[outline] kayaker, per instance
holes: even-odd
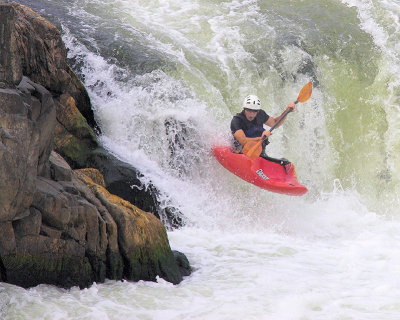
[[[250,95],[245,98],[242,112],[236,114],[231,121],[231,130],[234,137],[234,152],[240,153],[247,142],[252,141],[258,142],[264,136],[269,137],[272,133],[264,128],[263,124],[272,127],[282,116],[284,112],[279,116],[274,118],[268,115],[265,111],[261,109],[261,103],[259,98],[254,95]],[[295,103],[290,103],[285,110],[285,112],[289,108],[295,109]],[[263,144],[263,151],[261,156],[265,156],[265,151],[266,139]],[[285,120],[284,118],[282,121],[277,127],[279,127]]]

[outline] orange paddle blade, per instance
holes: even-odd
[[[255,158],[259,157],[262,151],[262,144],[263,140],[260,140],[254,144],[254,141],[248,142],[244,147],[242,153],[251,158]]]
[[[250,141],[246,143],[243,148],[242,152],[243,154],[247,154],[250,150],[253,147],[258,143],[255,141]]]
[[[310,81],[302,88],[298,96],[297,101],[299,102],[303,102],[307,101],[310,97],[312,93],[312,82]]]

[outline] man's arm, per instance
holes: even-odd
[[[294,103],[290,103],[285,110],[280,116],[273,118],[274,117],[269,117],[269,119],[264,123],[270,127],[272,127],[283,115],[289,108],[290,108],[294,109],[291,111],[295,111],[295,105]],[[276,128],[280,127],[285,121],[287,119],[283,119]]]
[[[234,134],[234,136],[241,145],[243,146],[250,141],[252,141],[256,142],[260,140],[261,138],[262,137],[250,138],[246,137],[246,136],[243,130],[241,129],[239,130],[237,130]]]

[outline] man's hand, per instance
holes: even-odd
[[[292,110],[293,113],[295,111],[295,107],[296,107],[294,103],[292,103],[294,102],[290,103],[287,107],[285,111],[287,111],[290,107]]]
[[[263,132],[261,137],[262,139],[265,135],[266,139],[270,138],[268,137],[271,136],[272,134],[270,131],[266,130],[264,131]]]

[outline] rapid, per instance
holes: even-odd
[[[27,290],[0,282],[0,319],[205,319],[209,320],[270,319],[400,319],[400,3],[396,0],[328,0],[320,1],[230,0],[221,2],[214,0],[26,0],[18,2],[28,5],[61,28],[71,64],[88,90],[101,131],[98,138],[106,148],[144,173],[143,184],[153,183],[161,192],[159,201],[164,205],[176,207],[183,214],[184,227],[168,232],[171,247],[186,254],[194,269],[194,273],[177,286],[164,281],[135,283],[110,281],[82,290],[75,288],[68,290],[42,285]],[[283,125],[272,134],[267,152],[270,156],[285,157],[294,163],[299,181],[310,190],[304,197],[293,197],[271,193],[244,182],[227,171],[212,157],[212,145],[231,144],[230,119],[239,111],[245,95],[255,94],[260,97],[263,109],[272,116],[280,115],[308,81],[313,81],[313,93],[309,101],[299,104]]]

